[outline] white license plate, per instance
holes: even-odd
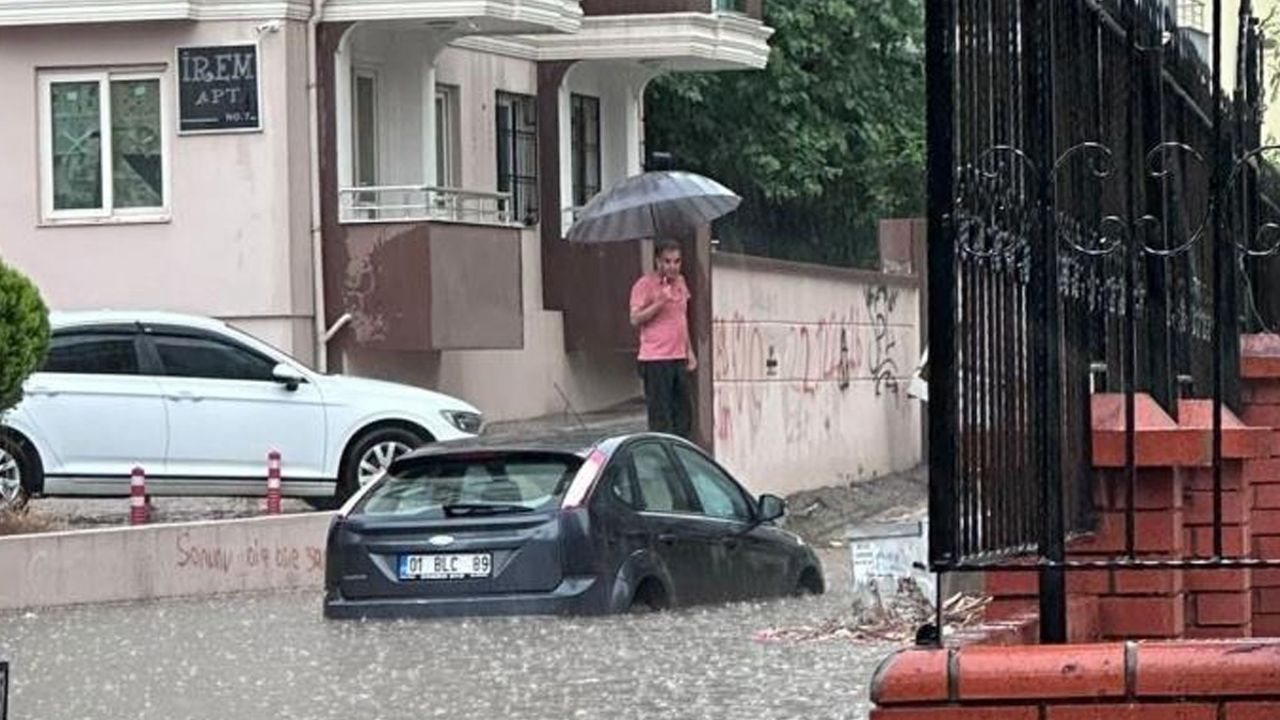
[[[492,559],[490,553],[462,553],[454,554],[401,555],[399,563],[399,579],[417,579],[442,580],[491,577],[492,573]]]

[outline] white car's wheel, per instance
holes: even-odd
[[[428,438],[403,427],[385,427],[369,431],[359,437],[352,444],[341,469],[335,500],[340,503],[361,487],[377,478],[398,458],[427,442]]]
[[[0,511],[19,511],[25,506],[29,496],[27,488],[35,484],[39,478],[40,464],[32,449],[18,438],[8,434],[0,434]]]
[[[361,487],[376,479],[386,472],[395,460],[411,451],[414,448],[398,439],[388,439],[369,447],[359,459],[356,468],[358,486]]]

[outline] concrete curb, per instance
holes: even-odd
[[[319,588],[323,587],[325,539],[332,513],[314,512],[279,516],[44,533],[0,538],[0,610],[6,610],[269,590]]]

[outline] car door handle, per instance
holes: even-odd
[[[740,542],[739,538],[732,536],[725,537],[721,537],[719,541],[721,545],[730,550],[735,549],[739,546]]]
[[[194,402],[203,399],[190,390],[179,390],[169,395],[168,398],[175,400],[189,400]]]
[[[27,385],[24,389],[24,393],[35,396],[54,396],[59,394],[45,385]]]
[[[660,533],[657,537],[658,541],[667,544],[672,544],[676,542],[678,538],[677,534],[669,533]]]

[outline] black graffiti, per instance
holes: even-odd
[[[842,328],[840,334],[840,356],[838,368],[838,386],[841,391],[846,391],[851,385],[848,337],[846,329]]]
[[[866,303],[874,334],[874,341],[869,350],[869,366],[872,376],[876,396],[881,396],[884,390],[896,395],[899,391],[898,375],[900,371],[890,354],[896,346],[897,340],[889,328],[889,314],[893,312],[898,298],[898,290],[890,291],[886,286],[882,285],[868,290],[866,294]]]

